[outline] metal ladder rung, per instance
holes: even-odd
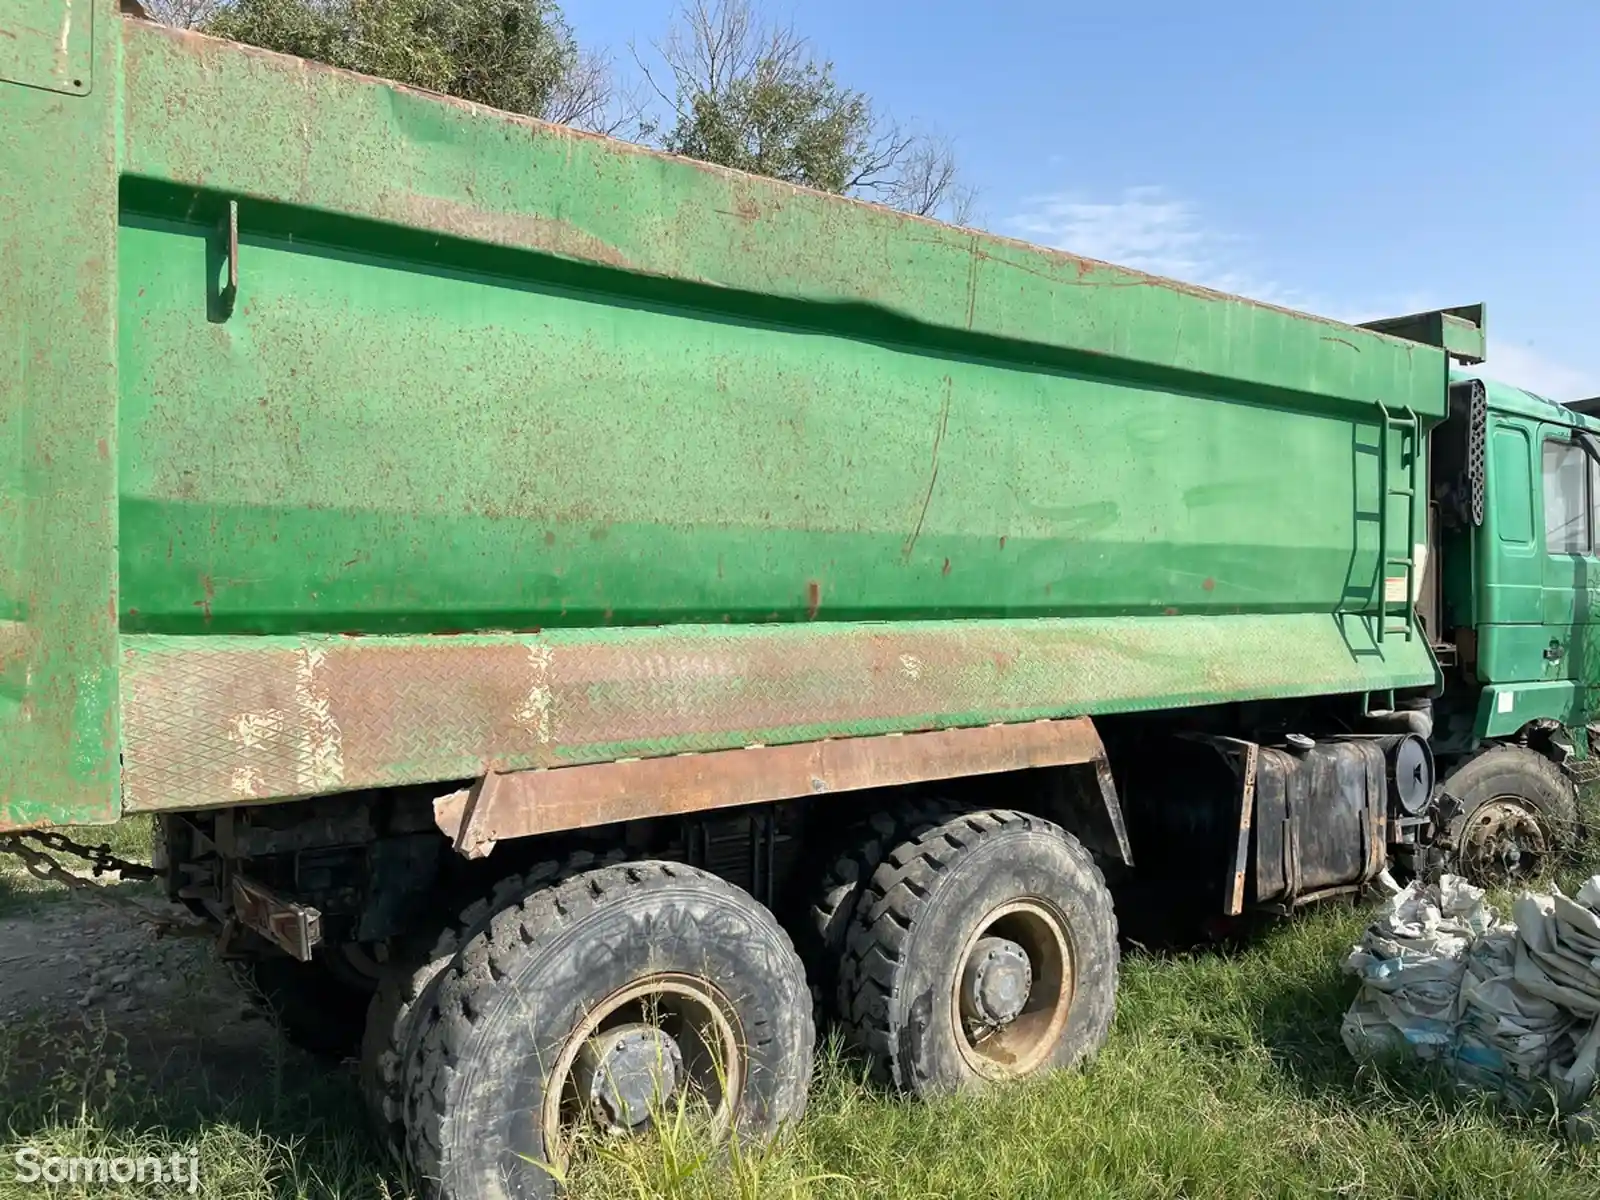
[[[1373,629],[1380,648],[1389,635],[1398,635],[1410,643],[1416,632],[1412,609],[1416,588],[1416,498],[1419,493],[1419,474],[1422,457],[1421,418],[1408,408],[1403,409],[1403,416],[1392,414],[1380,400],[1378,405],[1382,419],[1379,429],[1379,468],[1380,476],[1377,590],[1377,620]],[[1410,477],[1406,486],[1395,487],[1389,484],[1390,457],[1388,433],[1392,428],[1411,435]],[[1405,501],[1406,512],[1406,555],[1398,556],[1388,553],[1389,498]],[[1403,597],[1399,600],[1389,600],[1389,566],[1402,568]],[[1395,616],[1401,617],[1399,625],[1391,623]]]

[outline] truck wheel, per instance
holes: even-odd
[[[716,1130],[763,1136],[802,1114],[815,1046],[810,999],[800,961],[776,920],[748,894],[705,872],[669,862],[642,862],[590,871],[533,891],[505,907],[468,941],[438,982],[436,1009],[407,1069],[406,1133],[410,1161],[432,1196],[445,1200],[553,1197],[574,1137],[584,1131],[620,1134],[648,1131],[655,1106],[685,1097],[703,1105]]]
[[[320,955],[307,964],[285,955],[276,954],[251,961],[241,973],[241,982],[260,997],[288,1042],[319,1057],[341,1059],[356,1053],[361,1044],[365,1013],[371,993],[350,980],[348,971],[330,966]]]
[[[873,1055],[876,1067],[898,1087],[920,1096],[963,1090],[1078,1064],[1099,1049],[1107,1036],[1114,1011],[1118,961],[1117,927],[1109,893],[1090,855],[1074,838],[1049,822],[1017,812],[995,810],[967,813],[921,831],[890,853],[873,875],[852,925],[841,970],[840,999],[854,1040]]]
[[[589,851],[576,851],[565,858],[541,863],[524,873],[509,876],[495,884],[490,897],[481,897],[438,923],[430,934],[416,935],[391,951],[391,963],[380,978],[367,1010],[361,1046],[360,1087],[377,1133],[394,1152],[403,1146],[404,1066],[414,1051],[435,1000],[437,982],[458,951],[499,909],[537,888],[546,887],[585,870],[622,861],[621,850],[599,856]]]
[[[836,1016],[845,1015],[836,1011],[840,960],[845,950],[849,928],[869,880],[888,853],[915,830],[943,822],[960,810],[957,805],[946,798],[918,799],[872,813],[849,829],[836,844],[831,863],[813,891],[803,925],[796,935],[818,1008]]]
[[[1454,770],[1444,781],[1446,835],[1460,873],[1474,883],[1501,883],[1534,877],[1575,844],[1578,825],[1576,789],[1558,765],[1534,751],[1520,746],[1493,746]]]

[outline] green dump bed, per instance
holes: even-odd
[[[1376,639],[1382,492],[1405,482],[1407,443],[1380,415],[1443,416],[1447,365],[1439,349],[692,162],[136,20],[88,0],[16,0],[1,16],[0,194],[0,603],[0,826],[468,777],[483,772],[866,733],[1429,684],[1435,667],[1421,637]],[[1384,550],[1404,557],[1408,521],[1391,500]]]

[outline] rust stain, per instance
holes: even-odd
[[[435,801],[436,824],[467,858],[486,855],[496,841],[659,816],[712,810],[757,802],[1104,760],[1104,749],[1090,719],[1071,719],[907,734],[894,737],[867,737],[568,767],[560,770],[489,774],[483,782]]]
[[[808,620],[815,620],[821,605],[821,584],[815,580],[810,580],[806,585],[807,600],[806,611]]]
[[[944,557],[941,573],[942,575],[947,576],[951,573],[951,561],[949,557]]]
[[[1216,585],[1213,577],[1207,577],[1202,581],[1202,585],[1203,590],[1210,592],[1214,590]]]
[[[952,377],[945,374],[943,393],[938,424],[933,442],[931,465],[928,483],[920,506],[915,524],[902,549],[902,561],[909,561],[921,532],[929,504],[937,482],[940,462],[940,452],[948,423],[953,387]]]
[[[215,596],[215,587],[213,577],[208,574],[204,574],[199,578],[203,594],[202,599],[194,602],[195,606],[201,608],[204,621],[209,624],[212,618],[212,607]]]
[[[1182,617],[1103,633],[1098,622],[941,623],[948,627],[900,629],[830,624],[710,633],[634,630],[582,642],[494,637],[257,639],[247,637],[125,638],[122,670],[125,795],[132,811],[211,804],[230,794],[235,770],[249,770],[254,795],[283,797],[307,794],[297,770],[299,745],[292,729],[247,750],[228,739],[228,721],[240,714],[295,711],[306,656],[314,651],[319,720],[339,728],[343,787],[362,787],[471,778],[489,762],[516,769],[721,749],[758,740],[776,745],[826,728],[838,736],[927,727],[927,713],[985,713],[984,723],[1063,713],[1126,696],[1211,694],[1246,689],[1255,694],[1305,694],[1312,681],[1325,688],[1355,678],[1345,658],[1308,664],[1285,656],[1228,659],[1180,653],[1213,619]],[[534,736],[517,714],[535,713],[549,740]]]

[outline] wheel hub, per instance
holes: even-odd
[[[1519,802],[1507,799],[1497,799],[1481,806],[1471,817],[1464,833],[1461,851],[1462,860],[1469,873],[1496,878],[1517,878],[1535,874],[1547,851],[1544,834],[1535,816]]]
[[[1032,989],[1033,973],[1029,957],[1021,945],[1007,938],[989,936],[978,939],[968,960],[961,983],[960,1002],[963,1017],[989,1027],[999,1027],[1013,1022],[1024,1009]]]
[[[676,1041],[658,1026],[640,1022],[613,1027],[586,1040],[572,1069],[581,1107],[595,1123],[608,1132],[624,1133],[638,1130],[649,1122],[651,1109],[674,1095],[683,1076],[683,1057]]]
[[[713,1137],[722,1137],[731,1126],[735,1100],[744,1090],[747,1065],[743,1037],[730,1018],[732,1007],[715,985],[701,976],[670,972],[638,977],[594,1004],[566,1040],[549,1074],[540,1117],[546,1162],[564,1166],[574,1137],[586,1129],[613,1135],[647,1132],[654,1107],[691,1098],[708,1109]]]

